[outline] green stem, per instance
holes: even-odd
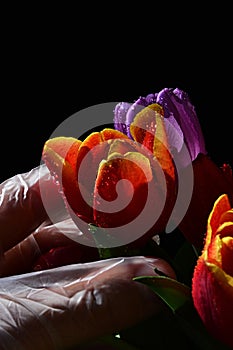
[[[92,224],[89,225],[89,230],[92,234],[96,244],[98,251],[100,259],[105,259],[117,257],[122,256],[131,256],[140,254],[140,250],[131,249],[126,245],[119,245],[118,247],[118,242],[112,237],[108,234],[104,228],[98,227]]]

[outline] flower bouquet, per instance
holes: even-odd
[[[175,272],[174,279],[157,270],[157,276],[139,276],[134,280],[148,286],[161,300],[164,305],[163,312],[131,328],[109,335],[83,347],[85,349],[167,349],[173,346],[186,349],[233,349],[233,337],[231,333],[233,322],[233,180],[230,164],[224,164],[220,168],[213,162],[206,149],[203,135],[197,115],[187,93],[177,88],[165,88],[159,92],[142,97],[131,103],[125,102],[117,103],[113,111],[112,127],[106,127],[99,131],[94,131],[82,140],[63,135],[49,139],[44,146],[42,156],[43,161],[54,176],[69,214],[82,235],[85,259],[104,259],[112,257],[141,255],[158,257],[167,261]],[[51,268],[51,257],[47,256],[47,263]]]

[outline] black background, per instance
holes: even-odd
[[[177,87],[187,91],[198,115],[205,137],[207,150],[214,161],[218,164],[232,161],[231,121],[232,117],[231,60],[230,46],[222,40],[215,19],[207,24],[205,15],[199,12],[200,18],[195,17],[191,18],[188,13],[173,18],[174,23],[169,21],[165,12],[155,16],[155,12],[144,9],[142,15],[139,8],[135,13],[126,14],[122,9],[116,13],[114,8],[108,10],[108,15],[101,12],[95,17],[95,9],[83,13],[78,9],[66,13],[61,7],[58,15],[55,8],[49,12],[30,9],[22,17],[18,15],[17,10],[8,12],[4,33],[2,73],[1,149],[1,164],[0,181],[19,173],[26,172],[40,163],[43,145],[57,126],[64,120],[81,109],[100,103],[116,101],[125,101],[132,102],[140,96],[159,91],[165,87]],[[221,31],[227,33],[227,28],[222,24]]]

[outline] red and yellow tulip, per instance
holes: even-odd
[[[141,244],[154,235],[163,231],[173,208],[176,196],[176,175],[173,161],[166,144],[166,135],[163,122],[162,108],[155,103],[138,116],[139,122],[144,123],[149,121],[157,124],[156,132],[152,134],[140,128],[132,126],[133,140],[121,132],[110,128],[106,128],[99,132],[93,132],[83,141],[70,137],[56,137],[48,140],[44,146],[42,158],[55,177],[59,185],[69,212],[81,231],[90,235],[90,224],[103,228],[110,234],[114,228],[114,239],[119,241],[119,246],[134,241]],[[163,142],[160,141],[163,134]],[[135,235],[136,230],[140,231]],[[131,226],[132,221],[135,225]]]
[[[193,274],[192,287],[192,293],[194,304],[207,330],[216,338],[233,348],[233,336],[232,332],[233,318],[233,209],[226,194],[223,194],[216,200],[208,219],[207,230],[204,247],[202,253],[199,258]]]

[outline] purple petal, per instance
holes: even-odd
[[[140,97],[132,104],[124,102],[119,103],[114,110],[114,125],[117,130],[121,131],[129,137],[132,138],[130,131],[130,125],[133,121],[137,113],[151,104],[157,103],[163,107],[164,112],[165,124],[168,140],[171,150],[175,150],[179,154],[181,158],[184,153],[184,145],[186,146],[192,161],[196,158],[199,153],[207,154],[204,139],[199,121],[196,114],[194,107],[191,102],[187,93],[177,88],[165,88],[158,93],[149,94],[145,97]],[[184,166],[189,161],[186,159],[179,159]]]
[[[124,102],[120,102],[115,106],[114,113],[114,128],[119,131],[120,131],[128,136],[130,135],[129,130],[130,125],[131,124],[127,123],[126,116],[128,111],[132,104]]]
[[[187,93],[177,88],[176,89],[166,88],[159,92],[157,99],[157,103],[163,107],[164,111],[164,115],[173,126],[177,129],[178,128],[174,124],[174,120],[179,126],[182,131],[183,135],[184,142],[190,154],[192,162],[197,156],[200,153],[206,154],[206,151],[204,139],[200,124],[198,119],[193,105],[192,105]],[[179,134],[181,131],[177,130]]]

